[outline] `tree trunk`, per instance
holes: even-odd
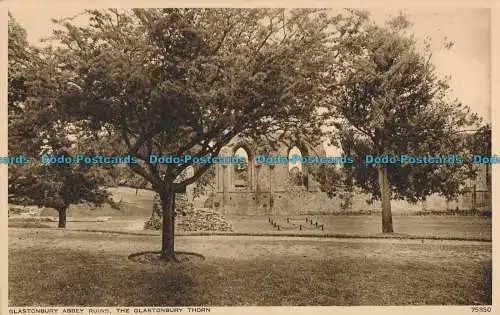
[[[393,233],[393,228],[391,208],[390,199],[390,189],[388,176],[387,171],[387,165],[383,165],[379,166],[378,171],[379,183],[381,196],[382,216],[382,233]]]
[[[162,207],[162,237],[161,258],[168,260],[178,261],[175,255],[174,248],[174,238],[175,224],[174,220],[175,200],[175,193],[170,189],[168,189],[160,194],[160,198]]]
[[[62,207],[58,210],[59,214],[59,218],[58,227],[61,228],[65,228],[66,226],[66,220],[67,206],[63,206],[65,207]]]

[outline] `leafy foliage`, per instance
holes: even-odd
[[[322,135],[316,109],[324,104],[324,84],[325,75],[338,54],[339,37],[346,33],[359,20],[341,16],[330,17],[325,10],[298,9],[294,10],[274,9],[173,9],[87,10],[82,14],[91,22],[87,26],[77,26],[68,18],[56,22],[63,28],[54,32],[52,39],[61,45],[52,52],[57,61],[58,82],[67,82],[57,93],[57,104],[67,121],[90,123],[94,134],[105,129],[123,144],[123,152],[137,157],[141,163],[129,165],[132,170],[147,180],[160,195],[165,217],[171,223],[164,232],[163,252],[173,256],[173,195],[198,179],[210,168],[210,164],[195,164],[191,161],[175,164],[161,165],[148,163],[148,157],[153,153],[159,155],[189,155],[197,157],[217,156],[222,147],[237,135],[257,139],[265,137],[267,142],[275,143],[288,136],[318,138]],[[189,178],[179,177],[189,166],[195,170]]]
[[[78,27],[67,21],[59,21],[66,29],[55,33],[54,38],[67,47],[57,50],[63,76],[70,82],[58,99],[59,105],[76,120],[90,120],[97,129],[108,128],[126,143],[125,151],[146,162],[150,153],[175,155],[214,156],[235,134],[256,138],[266,135],[283,135],[292,131],[308,130],[311,135],[321,133],[315,116],[315,103],[321,103],[319,82],[323,74],[317,70],[325,67],[331,54],[324,48],[332,41],[327,27],[339,18],[330,18],[316,10],[296,10],[286,19],[283,10],[152,9],[127,11],[111,10],[102,11],[90,10],[84,13],[90,20],[90,26]],[[177,190],[199,178],[208,167],[183,163],[164,167],[153,165],[132,165],[133,170],[150,181],[158,191],[168,183]],[[173,184],[174,180],[188,165],[196,168],[193,178]]]
[[[24,165],[13,165],[9,167],[9,197],[12,202],[50,207],[57,209],[66,209],[69,205],[82,202],[97,204],[108,202],[114,205],[108,198],[108,193],[99,187],[102,182],[98,172],[91,172],[92,168],[79,165],[64,165],[59,164],[43,165],[37,161],[42,153],[59,153],[68,156],[70,147],[83,140],[70,133],[82,125],[70,125],[63,122],[61,113],[54,105],[54,96],[58,91],[59,82],[53,71],[55,64],[49,49],[43,51],[30,46],[27,41],[25,30],[9,14],[9,96],[8,100],[9,124],[9,150],[11,154],[24,154],[31,158],[31,163]]]
[[[335,132],[332,142],[342,147],[347,154],[351,154],[357,161],[354,168],[354,183],[378,199],[381,193],[376,166],[362,163],[362,159],[367,154],[381,156],[386,155],[437,156],[458,155],[467,156],[468,150],[463,144],[461,130],[474,128],[481,121],[476,114],[472,114],[467,106],[449,97],[449,86],[445,80],[438,79],[429,53],[426,55],[418,52],[413,38],[403,34],[407,24],[401,16],[384,27],[368,23],[363,26],[364,35],[352,39],[352,44],[361,54],[353,55],[344,63],[345,68],[337,79],[338,84],[332,88],[332,107],[330,113]],[[438,193],[450,198],[457,195],[466,176],[466,164],[451,164],[447,165],[429,164],[410,165],[388,164],[387,168],[392,198],[403,199],[413,202],[420,200],[433,193]]]
[[[89,176],[81,169],[75,168],[70,165],[60,165],[54,164],[49,166],[41,165],[37,165],[27,166],[19,177],[15,178],[9,186],[9,193],[13,195],[13,200],[24,204],[35,204],[41,206],[50,207],[56,209],[66,208],[70,205],[80,203],[84,201],[93,204],[102,204],[108,201],[109,194],[99,186],[100,181],[93,177]]]
[[[492,144],[491,139],[492,135],[491,130],[491,125],[487,124],[482,126],[478,129],[471,135],[465,139],[466,143],[469,148],[470,152],[474,154],[486,156],[492,156]]]

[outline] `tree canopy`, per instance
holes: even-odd
[[[354,173],[355,184],[378,199],[382,199],[383,217],[383,232],[392,232],[392,221],[390,211],[390,198],[405,199],[411,202],[423,200],[431,194],[438,193],[450,198],[457,195],[466,177],[466,163],[444,164],[421,164],[401,163],[378,165],[363,162],[364,155],[385,156],[399,156],[404,154],[411,156],[440,156],[455,155],[468,156],[469,152],[463,144],[461,130],[477,128],[480,120],[476,114],[471,113],[469,107],[456,100],[451,99],[447,81],[438,77],[429,52],[419,52],[414,38],[403,33],[409,24],[402,15],[383,26],[367,23],[363,27],[363,35],[351,39],[350,51],[359,51],[355,55],[343,54],[349,58],[340,66],[346,67],[337,78],[338,82],[331,90],[332,99],[329,114],[334,129],[333,142],[355,158]]]
[[[430,53],[418,52],[414,38],[403,34],[409,23],[403,16],[392,20],[385,26],[375,26],[364,11],[350,10],[335,16],[322,9],[165,9],[86,10],[79,16],[87,18],[88,24],[75,23],[74,18],[54,20],[58,28],[48,40],[50,44],[45,50],[28,47],[25,31],[9,20],[9,93],[9,113],[12,117],[12,137],[27,139],[35,153],[47,147],[56,152],[78,144],[92,154],[132,155],[140,161],[128,165],[131,170],[146,180],[159,195],[163,210],[162,257],[174,260],[174,220],[175,194],[196,181],[203,182],[211,177],[210,164],[195,164],[192,159],[165,165],[150,163],[149,155],[215,157],[235,137],[249,137],[260,143],[275,144],[284,139],[298,139],[313,143],[321,139],[326,118],[335,130],[331,140],[349,154],[359,158],[366,154],[383,155],[444,155],[465,152],[466,146],[457,146],[462,128],[477,125],[479,119],[458,101],[449,99],[449,85],[437,77]],[[464,174],[462,165],[394,165],[378,166],[356,163],[347,176],[332,171],[332,175],[342,180],[347,187],[357,185],[383,201],[383,232],[392,232],[390,198],[404,198],[414,202],[436,192],[448,196],[456,195]],[[95,168],[78,167],[52,172],[52,168],[43,168],[43,172],[57,173],[58,183],[70,183],[79,176],[89,176]],[[86,199],[100,200],[93,181],[77,180],[96,193],[69,200]],[[186,176],[187,167],[193,167],[192,176]],[[29,148],[26,142],[18,148]],[[67,138],[68,129],[74,138]]]
[[[38,161],[41,155],[45,153],[68,155],[72,146],[78,142],[82,143],[82,139],[75,136],[72,132],[79,125],[69,125],[62,120],[62,112],[55,107],[53,101],[58,92],[56,78],[50,70],[54,69],[55,63],[50,49],[44,50],[38,49],[28,44],[26,31],[17,23],[9,13],[8,29],[9,33],[9,55],[8,82],[9,86],[8,103],[9,125],[9,154],[14,155],[24,155],[31,159],[30,163],[22,165],[9,165],[9,198],[11,202],[49,207],[59,210],[59,227],[65,227],[66,222],[66,211],[69,205],[84,202],[99,204],[106,202],[116,205],[108,198],[109,194],[101,187],[102,182],[98,172],[92,172],[92,168],[80,165],[60,164],[44,165]]]
[[[345,33],[355,33],[360,17],[354,12],[349,12],[344,16],[331,16],[324,10],[298,9],[177,9],[87,10],[82,14],[90,20],[88,25],[80,26],[67,19],[56,21],[62,28],[55,32],[53,38],[58,44],[51,55],[58,60],[55,69],[59,82],[67,82],[58,91],[54,103],[61,111],[67,121],[82,122],[90,125],[94,133],[105,130],[119,138],[123,145],[123,152],[137,157],[141,162],[129,166],[137,173],[149,181],[160,196],[165,215],[162,251],[165,257],[173,258],[173,219],[174,193],[199,179],[211,165],[195,165],[191,162],[163,165],[147,163],[150,154],[165,155],[217,156],[222,148],[236,135],[258,139],[266,136],[266,142],[277,142],[282,136],[319,138],[321,132],[317,109],[324,103],[324,82],[338,57]],[[178,179],[188,166],[194,166],[194,174],[191,178]]]

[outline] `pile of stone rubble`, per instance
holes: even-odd
[[[199,208],[197,209],[193,209],[182,211],[182,213],[177,212],[175,217],[176,231],[189,232],[203,232],[207,231],[222,232],[232,232],[232,225],[227,221],[223,215],[203,208]],[[144,228],[147,229],[157,230],[161,229],[162,223],[162,216],[154,215],[145,222]]]
[[[226,219],[224,216],[216,212],[211,211],[207,209],[200,208],[196,209],[188,210],[182,215],[178,215],[176,218],[176,226],[177,230],[182,231],[190,232],[195,231],[207,231],[228,232],[232,232],[232,227],[230,223]]]
[[[176,195],[176,216],[175,214],[176,231],[187,232],[203,232],[207,231],[220,232],[232,232],[232,227],[229,221],[221,214],[210,210],[206,208],[194,208],[192,203],[188,202],[184,195]],[[145,229],[160,230],[162,225],[161,208],[159,198],[156,197],[152,216],[145,222],[144,227]]]

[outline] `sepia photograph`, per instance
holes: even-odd
[[[74,6],[48,2],[36,6],[6,5],[6,16],[8,153],[0,156],[0,164],[8,169],[8,221],[8,305],[10,314],[91,314],[213,312],[217,307],[330,306],[467,306],[467,312],[492,312],[492,185],[493,168],[500,160],[492,146],[492,9],[476,7],[389,6],[317,7],[278,3],[276,7],[139,7],[93,7],[82,2]]]

